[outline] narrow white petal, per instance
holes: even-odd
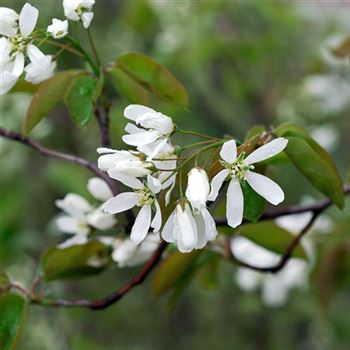
[[[206,208],[202,208],[201,213],[205,223],[205,228],[206,228],[205,232],[206,238],[208,241],[211,241],[215,239],[217,235],[217,231],[215,221],[210,213]]]
[[[176,209],[176,223],[179,229],[179,235],[177,238],[178,245],[183,247],[186,251],[192,250],[196,246],[198,237],[197,234],[196,226],[194,218],[190,208],[188,204],[185,204],[184,211],[179,204]]]
[[[277,138],[257,149],[245,158],[244,162],[249,165],[258,162],[265,160],[274,156],[284,150],[287,145],[288,141],[286,138]]]
[[[97,200],[105,201],[114,196],[111,190],[105,181],[100,178],[94,177],[96,178],[93,178],[89,179],[87,186],[88,190],[94,198],[99,199]]]
[[[149,113],[154,113],[156,112],[152,109],[148,107],[141,105],[136,104],[132,104],[125,108],[124,112],[124,116],[128,119],[135,121],[136,121],[137,118],[144,114]]]
[[[138,197],[136,193],[132,192],[126,192],[118,195],[106,201],[102,206],[103,210],[111,214],[114,214],[122,212],[130,209],[136,205],[138,200]]]
[[[171,185],[165,195],[165,203],[166,207],[170,202],[171,196],[171,194],[175,186],[176,182],[176,175],[175,175],[171,178],[172,180],[172,181]]]
[[[228,187],[227,194],[226,214],[228,225],[234,228],[241,224],[243,217],[244,202],[243,195],[240,184],[238,180],[234,178],[230,182]]]
[[[136,189],[142,189],[144,186],[142,182],[135,177],[130,176],[126,175],[120,173],[117,169],[113,168],[108,171],[108,175],[112,178],[117,180],[118,181],[131,188]]]
[[[115,225],[117,221],[114,217],[113,215],[107,214],[102,210],[102,207],[97,208],[87,215],[86,219],[90,226],[91,226],[99,230],[107,230],[111,228]]]
[[[237,158],[237,151],[236,144],[235,140],[231,140],[226,142],[225,142],[222,147],[220,153],[221,158],[228,163],[233,163]]]
[[[159,133],[156,131],[145,131],[140,133],[134,134],[130,134],[122,136],[122,139],[126,144],[134,146],[145,145],[150,143],[154,141],[159,137]]]
[[[11,73],[15,76],[19,77],[23,72],[24,68],[24,56],[22,52],[18,52],[20,53],[17,53],[14,62],[13,69]]]
[[[86,244],[88,241],[88,239],[86,235],[82,234],[78,234],[68,239],[60,244],[57,245],[57,248],[60,249],[65,249],[73,246]]]
[[[98,148],[97,149],[97,153],[101,154],[110,153],[116,153],[116,150],[110,148],[104,147],[100,147]]]
[[[27,48],[27,53],[31,62],[38,66],[42,65],[46,65],[48,61],[50,61],[49,57],[47,56],[39,49],[34,45],[33,44],[29,44]]]
[[[161,150],[167,142],[168,140],[167,138],[163,138],[158,140],[160,142],[154,142],[155,146],[153,150],[151,151],[146,160],[148,161],[152,161],[152,159],[156,157],[160,152]]]
[[[280,203],[284,200],[284,193],[280,186],[270,179],[263,175],[254,172],[248,171],[246,174],[246,179],[249,184],[253,189],[256,192],[263,197],[272,204],[276,205]]]
[[[155,205],[156,212],[151,224],[152,229],[153,227],[154,232],[159,232],[160,228],[161,228],[162,220],[161,213],[161,209],[159,205],[158,201],[154,201]]]
[[[207,244],[206,233],[206,225],[203,217],[200,212],[196,214],[194,214],[194,219],[196,224],[197,232],[197,240],[196,244],[194,248],[197,249],[201,249]]]
[[[34,7],[28,3],[26,3],[23,7],[20,13],[19,18],[19,26],[22,36],[26,37],[30,34],[31,34],[34,29],[36,25],[39,13],[39,11]]]
[[[13,10],[9,8],[4,7],[0,7],[0,34],[3,35],[9,36],[13,36],[15,35],[17,30],[17,26],[18,14]]]
[[[84,13],[81,17],[84,28],[87,29],[89,27],[92,20],[94,16],[94,13],[92,12],[88,12]]]
[[[60,231],[67,233],[71,233],[73,234],[77,232],[77,228],[79,224],[79,222],[74,218],[70,216],[62,216],[58,218],[57,217],[56,224],[57,226]]]
[[[146,131],[142,128],[140,128],[135,125],[131,123],[127,123],[127,124],[124,130],[128,133],[130,134],[134,134],[139,133]]]
[[[174,227],[175,221],[174,223],[175,217],[175,212],[173,212],[169,217],[165,224],[161,233],[162,238],[167,242],[171,243],[174,242],[175,242],[176,238],[174,235]]]
[[[208,197],[208,200],[211,201],[215,201],[219,193],[219,191],[222,185],[226,178],[229,174],[229,170],[225,169],[223,169],[216,175],[214,177],[211,182],[211,191]]]
[[[150,175],[148,175],[147,178],[147,184],[150,189],[153,193],[159,193],[162,187],[162,186],[159,180],[155,178]]]
[[[151,209],[151,205],[144,205],[141,209],[137,216],[131,232],[130,238],[135,244],[139,244],[146,236],[149,230],[151,221],[151,216],[152,212]]]

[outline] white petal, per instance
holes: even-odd
[[[132,104],[125,108],[124,112],[124,116],[128,119],[135,121],[140,116],[147,113],[157,113],[152,109],[150,108],[145,106],[136,104]]]
[[[17,75],[14,75],[6,71],[4,72],[0,72],[0,95],[2,95],[6,93],[11,90],[11,88],[15,85],[19,78]]]
[[[135,244],[139,244],[146,236],[149,230],[151,221],[151,216],[152,212],[151,209],[151,205],[144,205],[141,209],[137,216],[131,232],[130,238]]]
[[[205,206],[208,199],[210,189],[208,177],[205,171],[201,168],[195,167],[189,172],[188,177],[188,181],[186,191],[185,193],[187,198],[191,204],[193,209],[199,209]]]
[[[270,179],[263,175],[254,172],[248,171],[246,174],[246,179],[249,184],[253,189],[256,192],[263,197],[272,204],[276,205],[280,203],[284,200],[284,193],[280,186]]]
[[[165,195],[165,203],[166,207],[170,202],[171,196],[171,194],[175,186],[176,182],[176,175],[175,175],[171,178],[172,180],[172,181],[171,185]]]
[[[154,141],[159,137],[159,133],[156,131],[146,131],[139,133],[135,134],[131,134],[122,136],[122,139],[126,144],[134,146],[145,145],[150,143]]]
[[[88,214],[86,218],[89,225],[99,230],[107,230],[111,228],[115,225],[117,221],[114,217],[113,215],[107,214],[103,212],[102,207],[98,207],[90,213]]]
[[[88,12],[84,13],[81,17],[84,28],[87,29],[89,27],[92,20],[94,16],[94,13],[92,12]]]
[[[194,214],[195,224],[196,222],[197,234],[197,240],[196,244],[194,248],[197,249],[201,249],[207,244],[206,233],[206,224],[205,224],[203,216],[202,217],[201,213],[196,213],[198,214]]]
[[[210,241],[214,240],[217,235],[217,233],[215,221],[210,213],[206,208],[202,208],[201,213],[202,216],[204,220],[206,230],[205,231],[206,238],[209,242]]]
[[[79,224],[79,222],[74,218],[70,216],[62,216],[58,218],[57,217],[56,224],[57,226],[60,231],[67,233],[71,233],[73,234],[77,232],[77,228]],[[86,232],[87,234],[89,230],[87,226],[87,232]]]
[[[117,180],[118,181],[131,188],[136,189],[142,189],[144,186],[142,182],[136,178],[131,176],[125,175],[120,173],[117,169],[113,168],[108,171],[108,175],[112,178]]]
[[[211,191],[208,197],[208,200],[211,201],[215,201],[219,193],[219,191],[222,185],[226,178],[229,174],[229,170],[225,169],[223,169],[216,175],[214,177],[211,182]]]
[[[130,209],[136,205],[138,200],[138,197],[136,193],[132,192],[126,192],[120,194],[115,197],[111,198],[105,202],[102,206],[105,211],[111,214],[114,214],[122,212]]]
[[[150,189],[153,193],[159,193],[162,187],[162,186],[159,180],[155,178],[150,175],[148,175],[147,178],[147,184]]]
[[[243,217],[244,202],[243,195],[240,184],[238,180],[234,178],[230,182],[228,187],[227,194],[226,214],[228,225],[234,228],[241,224]]]
[[[186,202],[184,210],[182,209],[180,205],[177,205],[176,212],[176,223],[179,229],[179,235],[177,239],[179,250],[185,252],[192,250],[196,246],[198,238],[196,226],[194,218],[190,208]]]
[[[3,35],[9,36],[13,36],[16,34],[17,30],[17,21],[19,16],[18,15],[15,11],[9,8],[4,7],[0,7],[0,34]]]
[[[97,148],[97,153],[101,154],[110,153],[114,153],[117,151],[115,150],[110,148],[104,147],[101,147]]]
[[[100,178],[94,177],[96,178],[93,178],[89,179],[87,186],[88,190],[94,198],[95,198],[101,201],[105,201],[114,196],[111,190],[105,181]]]
[[[235,140],[232,140],[225,142],[222,147],[220,153],[220,155],[223,160],[228,163],[233,163],[237,158],[237,151],[236,144]]]
[[[167,242],[171,243],[174,242],[175,242],[176,238],[174,235],[174,228],[175,212],[173,212],[169,217],[165,224],[161,233],[162,238]]]
[[[35,64],[36,65],[46,65],[49,59],[42,51],[35,46],[36,45],[29,44],[27,48],[27,53],[31,62]]]
[[[265,160],[274,156],[284,150],[284,149],[287,145],[288,141],[286,138],[277,138],[257,149],[245,158],[244,162],[249,165],[258,162]]]
[[[66,213],[75,218],[79,218],[79,220],[83,220],[85,218],[85,214],[90,211],[92,210],[92,208],[88,201],[83,197],[77,194],[73,193],[69,193],[61,200],[56,200],[55,204],[59,208],[65,211]]]
[[[156,212],[151,224],[152,229],[153,227],[154,232],[159,232],[160,228],[161,228],[162,220],[161,213],[161,209],[159,205],[158,201],[154,201]]]
[[[82,235],[78,234],[80,235],[76,235],[69,239],[68,239],[60,244],[57,245],[57,248],[61,249],[65,249],[76,245],[82,245],[87,243],[88,241],[88,239],[86,235]]]
[[[34,29],[36,25],[39,13],[39,11],[34,7],[28,3],[26,3],[23,7],[20,13],[19,18],[19,26],[22,36],[26,37],[30,34],[31,34]]]
[[[18,77],[23,73],[24,67],[24,56],[22,52],[18,52],[15,58],[15,59],[12,72],[11,73],[16,76]]]
[[[128,133],[131,134],[140,133],[145,131],[144,129],[140,128],[135,125],[131,123],[127,123],[127,124],[124,130]]]

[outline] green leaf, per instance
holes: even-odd
[[[26,81],[27,80],[19,80],[15,85],[10,91],[10,93],[26,93],[31,94],[35,93],[38,89],[40,85],[36,85]]]
[[[289,140],[288,144],[284,152],[293,163],[299,169],[315,188],[328,197],[340,208],[344,208],[344,199],[343,184],[335,164],[330,155],[315,141],[310,136],[305,129],[293,124],[284,124],[276,129],[276,135],[285,137]]]
[[[168,69],[153,59],[140,53],[132,52],[120,56],[116,61],[114,65],[111,66],[109,70],[112,74],[118,87],[125,92],[131,93],[130,86],[130,81],[125,80],[125,75],[126,75],[132,80],[139,86],[151,93],[160,99],[169,103],[185,107],[188,105],[188,96],[184,87]],[[144,95],[139,88],[132,97],[134,99]],[[124,76],[115,72],[115,70],[120,70],[125,74]],[[124,88],[128,85],[128,89]]]
[[[0,350],[10,350],[14,349],[19,339],[25,320],[27,316],[28,304],[24,298],[18,294],[13,293],[10,293],[0,296]]]
[[[44,118],[62,101],[68,85],[75,76],[86,74],[86,71],[76,70],[70,70],[66,71],[60,72],[48,80],[41,84],[33,96],[32,100],[28,108],[27,113],[22,125],[22,133],[26,135]]]
[[[99,241],[95,240],[96,241],[91,241],[83,245],[78,245],[63,249],[60,249],[56,247],[48,249],[41,258],[41,272],[45,280],[49,281],[61,279],[75,279],[97,274],[104,270],[110,261],[108,247]]]
[[[112,80],[118,92],[131,103],[146,105],[148,105],[149,101],[149,92],[141,85],[133,79],[127,74],[117,67],[113,66],[115,67],[110,68],[109,72],[112,78]]]
[[[9,277],[8,276],[4,270],[0,269],[0,296],[5,293],[6,293],[9,287],[10,283]]]
[[[219,285],[218,274],[220,263],[220,255],[214,252],[205,252],[202,256],[207,255],[206,261],[201,264],[201,267],[197,273],[197,278],[201,286],[205,289],[216,289]]]
[[[84,128],[91,122],[93,115],[94,103],[98,94],[98,92],[101,88],[96,80],[89,76],[77,76],[73,81],[68,88],[64,98],[64,101],[73,120],[80,128]]]
[[[246,181],[242,181],[241,186],[244,198],[244,211],[243,215],[246,220],[256,223],[260,217],[263,213],[265,209],[266,205],[266,203],[265,199],[255,192]]]
[[[157,270],[152,282],[152,293],[154,297],[158,297],[162,295],[172,288],[191,267],[199,256],[201,251],[196,250],[189,253],[181,253],[177,251],[172,253],[162,262]]]
[[[244,141],[247,141],[252,138],[263,133],[266,129],[264,125],[257,125],[253,127],[247,132],[247,133],[245,137]]]
[[[280,227],[271,221],[264,221],[256,224],[245,224],[240,226],[236,231],[241,235],[249,239],[259,245],[278,254],[284,254],[291,243],[293,241],[294,237],[290,232]],[[306,258],[305,252],[302,246],[298,245],[296,249],[293,252],[292,256],[300,258]]]

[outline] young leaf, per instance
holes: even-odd
[[[191,267],[199,256],[202,251],[196,250],[189,253],[184,254],[177,251],[170,254],[160,265],[153,279],[152,284],[152,293],[154,297],[158,297],[162,295],[172,288]]]
[[[91,241],[83,245],[78,245],[63,249],[60,249],[55,247],[47,250],[42,257],[41,262],[41,271],[44,278],[47,281],[62,279],[73,279],[98,274],[106,268],[110,260],[107,247],[99,241]]]
[[[245,137],[244,141],[247,141],[253,137],[261,134],[266,130],[265,126],[261,125],[257,125],[253,127],[247,132],[247,133]]]
[[[261,215],[262,215],[264,211],[266,206],[266,202],[263,197],[262,197],[254,191],[246,181],[242,181],[241,186],[244,198],[244,212],[243,214],[244,218],[252,222],[257,222]]]
[[[148,105],[149,99],[149,92],[141,85],[133,79],[127,74],[117,67],[113,66],[115,67],[110,68],[109,71],[113,82],[115,86],[119,93],[131,103],[139,104]]]
[[[153,59],[140,53],[132,52],[120,56],[116,61],[109,69],[116,80],[117,87],[130,95],[131,91],[129,88],[130,84],[123,75],[119,74],[114,70],[120,70],[139,86],[153,94],[160,99],[172,104],[178,105],[186,108],[188,104],[188,96],[184,87],[168,69]],[[132,95],[133,100],[134,99],[144,95],[140,89],[136,89],[136,94]],[[124,89],[127,85],[128,89]]]
[[[0,350],[10,350],[14,349],[18,341],[27,315],[28,303],[23,297],[18,294],[12,293],[8,293],[0,296]]]
[[[7,275],[1,268],[0,271],[0,296],[5,293],[6,293],[9,287],[10,283],[9,277]]]
[[[79,70],[70,70],[66,71],[60,72],[48,80],[41,84],[33,96],[32,100],[28,108],[27,113],[22,125],[22,133],[25,135],[29,133],[33,128],[55,108],[57,104],[63,100],[64,93],[66,92],[67,87],[73,78],[77,76],[86,74],[86,72]]]
[[[294,238],[294,237],[291,233],[275,224],[274,222],[270,221],[264,221],[256,224],[248,224],[242,225],[236,230],[239,234],[249,239],[259,245],[278,254],[284,254]],[[305,252],[302,246],[298,245],[296,249],[293,252],[292,256],[300,258],[306,258]]]
[[[289,142],[284,152],[293,163],[299,169],[315,188],[328,197],[340,208],[344,208],[344,199],[343,184],[334,162],[330,155],[315,141],[311,137],[303,128],[293,124],[284,124],[276,129],[276,135],[288,138]]]
[[[77,76],[70,85],[65,95],[64,100],[66,106],[73,120],[80,128],[84,128],[89,124],[92,119],[94,106],[94,99],[96,99],[95,92],[97,88],[100,89],[96,80],[89,76]]]
[[[25,93],[32,94],[36,92],[40,86],[41,85],[36,85],[26,81],[27,80],[20,79],[10,91],[10,93]]]

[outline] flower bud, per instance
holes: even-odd
[[[209,183],[208,177],[206,173],[203,169],[195,167],[191,170],[188,175],[188,182],[186,192],[186,197],[190,202],[193,208],[198,210],[205,206],[208,198],[210,188]]]

